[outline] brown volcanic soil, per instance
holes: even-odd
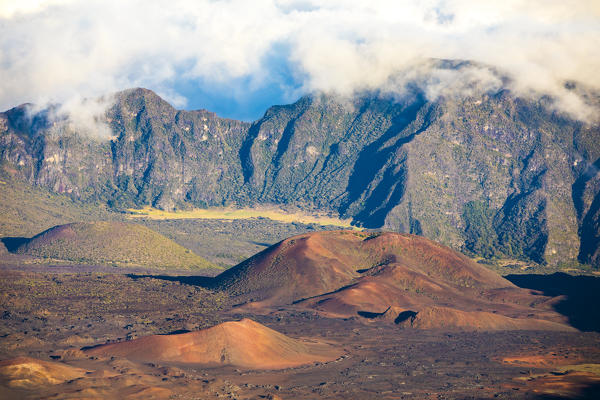
[[[422,277],[426,281],[439,280],[448,281],[460,286],[475,286],[482,288],[516,287],[493,272],[479,265],[460,253],[420,236],[388,232],[382,233],[372,233],[345,231],[324,231],[295,236],[273,246],[219,275],[216,281],[217,287],[224,288],[237,295],[250,295],[256,300],[266,300],[272,304],[283,304],[333,291],[351,283],[367,272],[375,272],[377,268],[383,265],[404,265],[419,276],[411,277],[414,285],[422,286],[424,282],[417,278]]]
[[[539,400],[562,394],[567,398],[598,398],[597,374],[588,371],[584,366],[600,363],[600,334],[592,332],[533,331],[486,331],[452,332],[442,329],[412,330],[390,323],[363,323],[372,320],[357,316],[350,318],[328,318],[311,310],[295,310],[290,306],[267,315],[230,315],[223,294],[207,290],[190,283],[185,277],[165,276],[146,277],[57,270],[42,272],[22,272],[0,269],[0,332],[0,360],[7,360],[25,356],[66,367],[87,371],[84,376],[51,384],[16,387],[10,377],[0,378],[0,398],[12,399],[153,398],[196,399],[200,398],[253,399],[277,398],[286,399],[344,398],[359,399],[477,399],[486,398]],[[241,367],[138,361],[115,356],[107,357],[86,354],[79,350],[83,346],[157,334],[166,334],[183,329],[202,329],[229,320],[247,317],[292,338],[313,338],[318,342],[333,343],[345,353],[340,359],[278,370],[252,369]],[[504,358],[524,358],[555,353],[561,364],[527,365],[515,362],[503,362]],[[597,300],[596,293],[590,293],[592,303]],[[398,307],[391,315],[402,312]],[[385,314],[376,318],[387,319]]]
[[[600,364],[594,363],[583,363],[583,355],[571,354],[567,346],[553,351],[539,351],[531,354],[527,348],[512,355],[502,357],[499,361],[505,364],[526,367],[530,367],[529,372],[526,376],[516,377],[514,381],[524,383],[530,391],[548,396],[550,395],[563,398],[594,399],[600,398]],[[547,370],[535,374],[533,369],[542,369]],[[589,349],[589,351],[596,351],[599,349]]]
[[[445,307],[427,307],[418,312],[415,316],[398,323],[404,326],[409,326],[422,329],[450,329],[459,328],[463,330],[551,330],[566,331],[568,330],[577,331],[574,329],[559,323],[531,318],[527,319],[512,318],[487,312],[477,311],[467,312]]]
[[[337,232],[331,235],[311,234],[296,236],[285,240],[261,252],[238,265],[222,273],[216,278],[215,286],[228,290],[231,294],[251,296],[255,300],[267,300],[267,304],[286,304],[298,299],[317,295],[337,289],[361,275],[356,271],[369,266],[368,254],[359,251],[349,244],[359,243],[363,237],[346,231]]]
[[[238,309],[256,312],[269,312],[278,307],[287,306],[315,310],[323,315],[345,318],[359,316],[376,321],[386,320],[421,329],[433,328],[479,330],[530,329],[570,330],[564,317],[553,311],[554,300],[535,291],[520,289],[502,277],[455,251],[420,236],[392,233],[361,233],[346,231],[330,231],[305,234],[287,239],[223,273],[215,278],[215,287],[227,291],[244,304]],[[400,315],[411,315],[409,323]]]
[[[21,363],[36,366],[17,373],[8,371],[0,377],[0,399],[145,398],[313,399],[318,398],[446,399],[515,398],[535,400],[554,398],[600,398],[600,334],[570,330],[553,310],[565,298],[541,296],[537,291],[521,289],[456,252],[422,238],[409,235],[335,232],[299,236],[285,241],[219,277],[207,288],[208,277],[107,274],[81,268],[14,271],[15,266],[0,267],[0,356],[8,366]],[[556,360],[534,363],[539,355],[556,354]],[[590,305],[597,302],[597,291],[588,291]],[[81,347],[99,343],[108,343],[84,352]],[[186,329],[201,330],[182,334],[172,334]],[[239,301],[250,301],[244,306],[231,307]],[[15,362],[14,357],[31,357],[23,362]],[[236,322],[222,320],[253,318]],[[36,370],[46,371],[37,379]]]
[[[98,346],[85,351],[88,355],[99,356],[118,356],[133,360],[151,362],[171,362],[187,364],[222,365],[230,365],[253,369],[283,369],[318,362],[324,362],[334,360],[340,356],[341,352],[333,347],[325,344],[312,342],[303,342],[286,336],[249,319],[244,319],[237,322],[226,322],[204,330],[174,335],[153,335],[129,341]]]
[[[7,383],[9,387],[18,388],[25,388],[48,385],[53,385],[83,377],[87,371],[80,368],[75,368],[61,363],[39,360],[28,357],[20,357],[13,359],[7,360],[0,362],[0,380]]]

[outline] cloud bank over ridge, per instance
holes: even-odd
[[[257,91],[264,87],[275,87],[282,99],[292,101],[301,94],[316,90],[331,91],[344,95],[363,90],[376,89],[400,95],[408,81],[417,81],[430,97],[457,92],[497,89],[504,85],[495,70],[510,78],[508,88],[526,96],[552,95],[556,107],[584,120],[596,118],[579,95],[564,86],[567,81],[579,82],[595,90],[600,90],[600,4],[596,0],[567,2],[555,0],[507,0],[501,3],[470,0],[405,1],[385,0],[370,2],[347,0],[314,1],[308,0],[173,0],[168,2],[141,0],[7,0],[0,4],[0,108],[6,109],[20,103],[74,102],[76,98],[97,96],[135,86],[150,87],[178,107],[189,107],[194,84],[200,89],[208,83],[235,98],[242,90]],[[430,59],[472,60],[476,63],[460,69],[438,69]]]

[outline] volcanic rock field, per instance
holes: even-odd
[[[568,296],[548,295],[543,288],[527,288],[525,275],[520,275],[520,287],[464,255],[425,238],[407,234],[343,230],[306,233],[283,240],[226,271],[190,270],[167,274],[155,269],[151,274],[135,268],[99,267],[74,263],[47,265],[36,264],[26,250],[44,246],[49,251],[54,248],[48,233],[34,237],[3,257],[2,291],[3,325],[0,370],[0,397],[29,399],[86,398],[203,398],[256,399],[368,398],[403,399],[523,398],[527,399],[592,398],[599,392],[600,340],[591,310],[586,326],[581,316],[565,306]],[[58,229],[62,249],[75,235],[69,227]],[[598,281],[580,287],[592,299],[598,299]]]

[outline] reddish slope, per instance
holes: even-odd
[[[561,331],[570,330],[576,331],[574,329],[569,329],[562,324],[554,322],[531,318],[512,318],[488,312],[478,311],[474,311],[468,312],[446,307],[428,307],[419,311],[414,317],[408,318],[399,324],[421,329],[441,329],[482,330],[553,330]]]
[[[99,356],[119,356],[133,360],[152,362],[168,362],[215,365],[229,365],[257,369],[279,369],[317,362],[329,361],[338,357],[341,353],[329,345],[303,342],[288,337],[251,320],[245,319],[238,322],[226,322],[208,329],[177,335],[153,335],[125,342],[103,345],[87,350],[87,354]]]
[[[269,248],[219,275],[216,279],[217,286],[237,295],[251,295],[254,300],[263,300],[268,299],[269,303],[286,304],[295,300],[317,295],[335,290],[349,283],[360,275],[356,270],[370,266],[365,254],[353,250],[353,246],[349,246],[350,243],[357,243],[362,240],[352,234],[343,232],[334,235],[312,234],[296,236],[285,240]]]
[[[563,317],[551,310],[551,299],[528,290],[521,289],[492,271],[451,249],[419,236],[393,233],[370,234],[345,231],[330,231],[306,234],[287,239],[216,277],[217,286],[244,301],[249,301],[245,308],[257,310],[293,304],[297,307],[313,309],[327,315],[339,317],[361,316],[376,319],[384,312],[392,310],[409,311],[416,313],[429,308],[455,309],[458,313],[442,312],[421,314],[412,326],[426,328],[439,327],[465,329],[471,320],[475,329],[556,329],[569,327],[536,322],[539,318],[563,323]],[[482,312],[482,323],[475,323],[476,312]],[[513,318],[528,318],[527,323],[513,322]],[[385,319],[396,320],[389,315]]]
[[[234,295],[249,295],[255,300],[268,300],[272,304],[283,304],[333,291],[351,283],[365,270],[381,265],[393,263],[402,263],[412,267],[434,279],[448,280],[460,285],[475,285],[482,288],[503,287],[514,287],[513,284],[474,262],[461,254],[427,239],[418,236],[393,233],[372,234],[346,231],[327,231],[301,235],[289,238],[219,275],[216,280],[217,287],[227,289]]]

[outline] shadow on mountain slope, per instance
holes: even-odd
[[[4,245],[8,251],[12,253],[16,251],[16,249],[30,240],[29,238],[21,237],[2,237],[4,238],[0,238],[0,240]]]
[[[361,151],[349,178],[346,190],[348,195],[346,200],[339,209],[341,215],[345,215],[362,196],[365,204],[354,218],[369,228],[377,228],[382,226],[388,213],[401,199],[404,194],[406,169],[404,168],[405,156],[398,159],[398,153],[404,145],[410,142],[418,135],[426,130],[430,122],[431,109],[426,110],[425,119],[417,130],[411,133],[401,136],[402,132],[410,126],[416,120],[419,113],[425,106],[425,100],[420,98],[408,107],[393,119],[392,124],[382,136],[367,146]],[[376,185],[372,187],[374,179],[378,181]]]
[[[563,400],[567,399],[576,400],[592,400],[600,398],[600,384],[596,384],[586,385],[577,395],[570,394],[563,396],[551,394],[542,394],[534,398],[537,400]]]
[[[198,286],[208,289],[212,289],[214,286],[215,277],[205,276],[185,276],[163,275],[141,274],[127,274],[127,278],[128,277],[134,280],[146,278],[150,278],[163,280],[182,283],[183,284]]]
[[[563,273],[555,273],[551,275],[537,275],[533,274],[525,275],[509,275],[504,277],[519,287],[542,291],[544,295],[551,296],[567,296],[564,300],[555,305],[555,310],[560,313],[568,317],[571,325],[579,330],[600,332],[600,309],[596,306],[600,301],[600,278],[588,276],[573,276]]]

